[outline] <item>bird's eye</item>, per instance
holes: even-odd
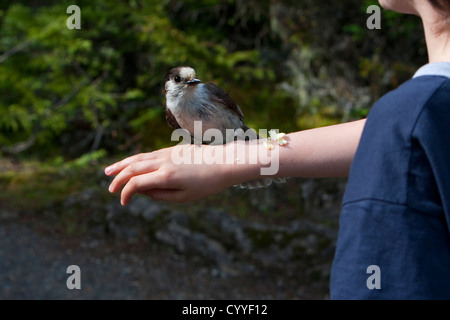
[[[176,76],[174,80],[177,82],[180,82],[181,80],[180,76]]]

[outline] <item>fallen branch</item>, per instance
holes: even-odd
[[[25,42],[20,43],[11,49],[5,52],[1,55],[0,56],[0,64],[6,60],[13,55],[21,51],[29,46],[34,41],[30,40],[23,41]]]

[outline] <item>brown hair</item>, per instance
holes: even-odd
[[[440,10],[444,11],[448,13],[450,13],[450,0],[428,0],[431,4],[432,5],[436,8]]]
[[[439,10],[445,15],[445,19],[442,22],[441,26],[436,29],[435,30],[435,31],[438,35],[446,30],[450,29],[450,0],[428,0],[431,5],[435,8]]]

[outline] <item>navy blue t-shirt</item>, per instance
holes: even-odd
[[[450,63],[436,63],[424,66],[416,73],[415,77],[381,98],[372,108],[368,116],[357,152],[353,161],[342,205],[338,241],[331,274],[330,299],[450,299]]]

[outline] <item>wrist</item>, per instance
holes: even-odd
[[[257,141],[234,141],[234,142],[226,144],[224,149],[225,169],[225,178],[230,186],[239,184],[248,181],[260,178],[261,176],[261,165],[258,154],[258,150],[262,145]]]

